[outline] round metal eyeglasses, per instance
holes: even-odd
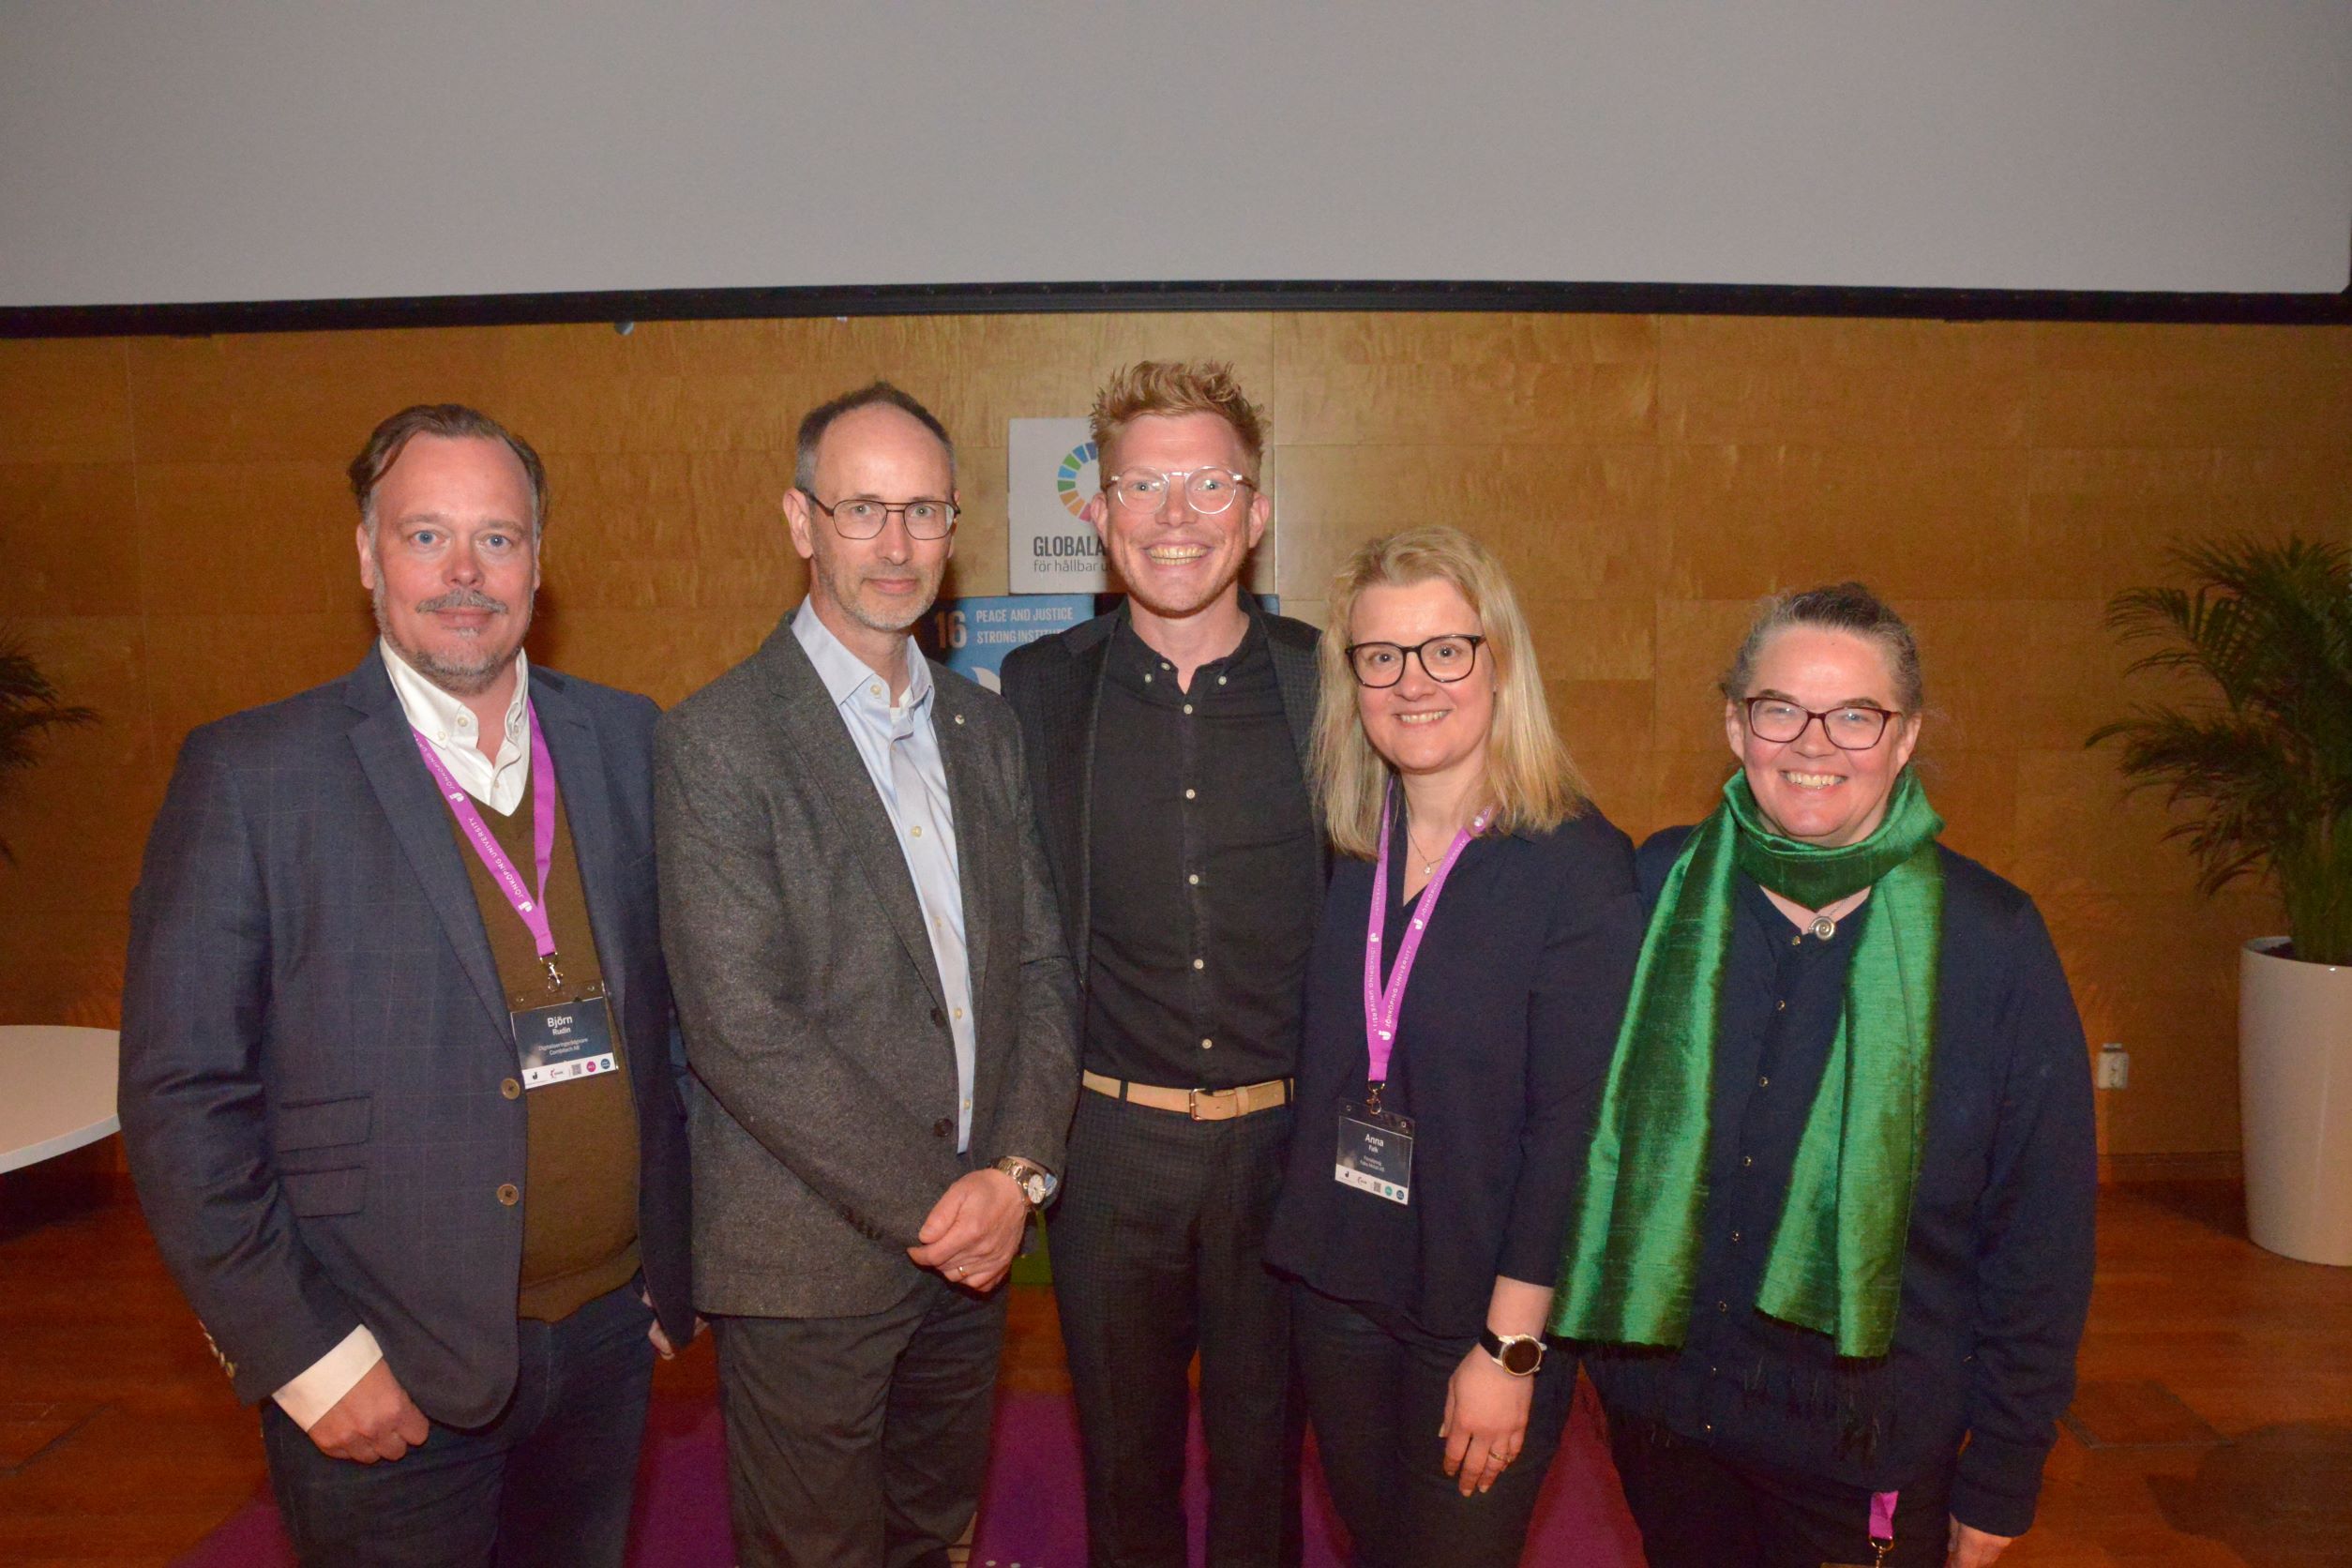
[[[1254,488],[1254,482],[1230,470],[1218,467],[1204,467],[1170,473],[1145,468],[1127,469],[1104,480],[1104,488],[1122,507],[1148,515],[1159,512],[1172,490],[1183,494],[1189,508],[1199,515],[1214,515],[1228,510],[1244,489]]]
[[[1349,645],[1346,651],[1354,678],[1364,686],[1380,689],[1394,686],[1402,679],[1408,656],[1417,657],[1429,679],[1449,684],[1465,679],[1474,669],[1478,647],[1486,640],[1483,635],[1458,634],[1432,638],[1410,646],[1381,641],[1368,641]]]
[[[849,498],[829,506],[805,489],[802,492],[818,510],[823,512],[843,537],[861,540],[878,536],[894,512],[901,517],[911,538],[932,539],[943,537],[952,531],[960,509],[953,503],[942,500],[918,500],[901,504],[891,504],[869,498]]]
[[[1826,737],[1835,747],[1849,751],[1869,750],[1881,741],[1890,720],[1902,715],[1872,704],[1850,704],[1825,711],[1812,711],[1783,698],[1765,696],[1744,700],[1747,729],[1757,739],[1781,745],[1798,740],[1808,725],[1818,719]]]

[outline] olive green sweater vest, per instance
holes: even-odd
[[[625,1070],[520,1092],[519,1064],[510,1059],[501,1091],[524,1102],[528,1134],[522,1208],[524,1232],[518,1304],[519,1317],[551,1322],[627,1282],[639,1268],[638,1222],[639,1145],[631,1083]],[[552,995],[530,933],[452,820],[502,984],[515,1010],[569,1000],[601,978],[570,828],[559,792],[554,841],[545,901],[565,987]],[[542,785],[535,771],[515,811],[505,817],[485,806],[481,814],[500,844],[528,882],[535,878],[532,845],[533,792]],[[627,1043],[618,1040],[616,1015],[614,1049],[625,1068]]]

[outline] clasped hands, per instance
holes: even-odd
[[[918,1232],[919,1244],[906,1249],[912,1261],[964,1288],[985,1293],[1004,1279],[1019,1244],[1030,1208],[1017,1183],[1004,1172],[991,1168],[968,1172],[949,1186],[935,1204]]]

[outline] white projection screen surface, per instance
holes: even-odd
[[[756,288],[1341,279],[2333,294],[2352,279],[2352,4],[2344,0],[1745,0],[1717,4],[1287,4],[710,0],[459,3],[455,0],[0,0],[0,309]]]

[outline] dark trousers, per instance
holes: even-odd
[[[1291,1111],[1284,1107],[1222,1122],[1201,1122],[1082,1090],[1074,1122],[1062,1196],[1048,1222],[1061,1324],[1080,1425],[1090,1550],[1093,1568],[1185,1568],[1187,1533],[1182,1501],[1189,1405],[1188,1369],[1197,1350],[1210,1490],[1207,1544],[1210,1568],[1275,1568],[1300,1560],[1299,1469],[1302,1430],[1289,1371],[1286,1289],[1263,1266],[1264,1243],[1287,1153]]]
[[[557,1323],[520,1321],[518,1383],[505,1410],[490,1425],[465,1431],[432,1422],[427,1440],[400,1459],[366,1465],[326,1456],[274,1402],[264,1405],[263,1426],[271,1481],[283,1521],[302,1562],[314,1568],[618,1568],[624,1560],[633,1488],[649,1395],[654,1354],[646,1334],[654,1318],[633,1284],[591,1302]]]
[[[862,1316],[802,1319],[723,1317],[714,1319],[735,1552],[740,1568],[938,1568],[971,1526],[984,1480],[1007,1294],[1003,1287],[984,1298],[926,1273],[910,1295],[882,1312]]]
[[[1575,1358],[1555,1349],[1536,1376],[1528,1430],[1517,1458],[1488,1491],[1465,1498],[1443,1470],[1442,1425],[1450,1379],[1477,1341],[1400,1335],[1350,1306],[1300,1285],[1292,1287],[1294,1343],[1319,1452],[1332,1498],[1353,1543],[1355,1562],[1366,1568],[1508,1568],[1520,1560],[1536,1500],[1570,1414],[1575,1390]]]
[[[1725,1459],[1707,1446],[1652,1424],[1611,1419],[1611,1447],[1626,1500],[1641,1533],[1650,1568],[1820,1568],[1821,1563],[1871,1564],[1877,1560],[1867,1534],[1872,1493],[1860,1486]],[[1935,1474],[1900,1489],[1894,1518],[1895,1545],[1885,1560],[1886,1568],[1940,1568],[1947,1557],[1951,1464]]]

